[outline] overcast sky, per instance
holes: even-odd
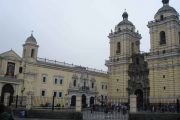
[[[100,69],[107,70],[104,64],[106,59],[108,59],[109,55],[109,40],[107,36],[112,29],[122,20],[122,14],[125,8],[129,15],[129,19],[136,27],[136,28],[142,36],[141,43],[141,51],[145,51],[148,52],[150,48],[150,43],[149,32],[147,27],[148,21],[153,20],[154,16],[157,11],[162,5],[161,0],[0,0],[0,53],[10,50],[11,48],[15,51],[21,56],[22,54],[22,45],[25,42],[26,38],[30,36],[32,29],[34,32],[34,36],[37,41],[39,46],[39,50],[38,57],[51,59],[64,62],[71,63],[88,67]],[[180,13],[180,0],[170,0],[170,5],[174,7]]]

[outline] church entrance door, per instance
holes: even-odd
[[[91,97],[90,100],[90,106],[93,106],[94,104],[94,97]]]
[[[137,107],[138,111],[142,110],[143,108],[143,91],[139,89],[138,88],[135,92],[135,94],[137,97]]]
[[[82,107],[85,108],[87,107],[86,101],[86,97],[83,93],[82,98]]]
[[[75,107],[76,105],[76,96],[74,94],[71,98],[71,106]]]
[[[13,101],[13,97],[14,91],[13,86],[9,84],[5,84],[2,89],[1,96],[1,103],[3,103],[8,106],[10,106]]]

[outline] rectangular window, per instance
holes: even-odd
[[[75,79],[73,83],[74,87],[76,86],[76,81]]]
[[[19,67],[19,73],[22,73],[23,69],[22,67]]]
[[[93,81],[91,87],[94,88],[94,84]]]
[[[46,94],[45,90],[42,90],[41,92],[41,96],[45,96]]]
[[[101,100],[105,99],[104,98],[103,94],[102,96],[101,94]]]
[[[121,43],[119,41],[117,44],[117,48],[116,53],[120,53],[121,51]]]
[[[57,97],[62,97],[62,92],[59,92],[59,96]]]
[[[43,76],[42,81],[42,83],[46,83],[46,76]]]
[[[163,75],[163,78],[165,78],[165,75]]]
[[[57,92],[54,92],[53,95],[55,98],[57,96]]]
[[[31,51],[31,58],[35,58],[34,57],[35,50],[33,48]]]
[[[104,89],[104,85],[102,85],[102,89]]]
[[[107,84],[105,87],[106,91],[107,89]]]
[[[13,77],[14,76],[15,68],[15,63],[9,62],[8,61],[7,66],[6,76],[12,76]]]
[[[60,84],[63,84],[63,79],[60,79]]]
[[[105,96],[105,100],[107,100],[107,96]]]
[[[57,84],[58,81],[56,77],[54,80],[54,84]]]

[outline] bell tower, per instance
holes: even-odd
[[[179,14],[174,8],[169,5],[169,0],[162,0],[163,6],[164,7],[161,7],[155,15],[154,18],[154,20],[149,22],[148,25],[148,26],[150,33],[151,48],[150,51],[153,54],[163,54],[171,51],[176,49],[180,47],[180,27]]]
[[[26,39],[25,44],[23,44],[23,60],[27,62],[35,63],[37,60],[38,47],[39,47],[37,44],[37,42],[32,33],[31,36]]]
[[[128,93],[126,89],[127,88],[128,74],[127,72],[128,68],[129,63],[130,65],[132,55],[140,52],[140,43],[141,35],[137,32],[135,32],[135,27],[132,22],[131,23],[128,19],[128,13],[125,11],[122,15],[123,19],[119,24],[115,26],[115,30],[113,32],[111,29],[111,32],[108,37],[109,37],[110,41],[110,55],[109,60],[106,61],[106,66],[108,67],[108,71],[110,75],[110,82],[109,84],[111,89],[109,94],[113,96],[128,96]]]
[[[179,74],[180,68],[179,66],[180,62],[180,53],[179,55],[180,47],[180,25],[179,14],[174,8],[169,5],[169,0],[162,0],[163,5],[157,12],[154,17],[153,21],[148,22],[148,26],[150,35],[150,52],[146,59],[148,63],[149,67],[149,80],[151,85],[150,90],[150,97],[155,98],[167,97],[172,98],[180,95],[180,87],[179,89],[180,83],[180,78]],[[149,101],[152,102],[154,101]]]

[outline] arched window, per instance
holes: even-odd
[[[117,48],[116,53],[120,53],[121,51],[121,45],[119,41],[117,44]]]
[[[31,58],[35,58],[34,57],[35,50],[33,48],[31,51]]]
[[[166,36],[164,31],[161,31],[160,34],[160,45],[165,44],[166,44]]]

